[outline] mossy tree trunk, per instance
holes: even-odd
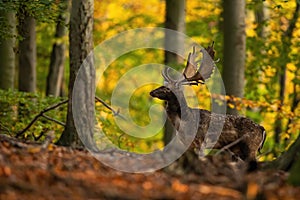
[[[29,92],[36,92],[36,29],[35,31],[36,26],[36,22],[34,18],[29,13],[26,6],[26,0],[18,11],[18,22],[19,20],[18,29],[19,35],[21,36],[21,40],[19,42],[19,74],[18,87],[20,91]]]
[[[15,13],[13,12],[2,12],[0,15],[7,23],[8,28],[9,32],[8,35],[10,36],[4,37],[5,36],[0,37],[0,58],[1,62],[0,69],[0,89],[4,89],[5,90],[14,88],[15,72],[15,50],[14,52],[15,47],[15,43],[16,25]]]
[[[0,12],[0,17],[7,22],[8,29],[7,36],[0,36],[0,58],[1,62],[0,67],[0,89],[6,90],[13,89],[14,89],[15,77],[15,65],[16,67],[15,58],[15,44],[16,24],[16,20],[15,13],[13,12],[3,12],[3,10],[1,14]],[[2,121],[3,122],[12,117],[11,115],[16,114],[13,108],[13,105],[9,104],[9,102],[6,102],[4,97],[4,102],[2,98],[1,100],[0,98],[0,125],[2,125]]]
[[[77,105],[72,105],[73,101],[72,102],[75,80],[81,66],[84,61],[92,51],[93,47],[93,0],[73,0],[70,19],[70,30],[69,34],[70,48],[70,66],[69,89],[69,97],[66,126],[57,144],[68,146],[82,146],[77,130],[85,127],[75,127],[73,112],[72,107],[81,110],[87,126],[91,129],[94,127],[94,116],[92,112],[94,111],[94,99],[95,85],[94,81],[95,79],[92,59],[87,60],[88,64],[83,66],[83,75],[81,76],[80,83],[76,89],[76,91],[81,93],[75,95],[81,97],[77,102]],[[90,137],[92,133],[87,133]]]
[[[64,72],[65,56],[65,43],[64,38],[66,34],[66,25],[68,24],[69,18],[68,16],[69,0],[64,0],[63,3],[64,8],[62,12],[60,14],[58,18],[58,22],[57,23],[55,37],[56,41],[53,45],[50,63],[49,70],[47,78],[46,93],[46,95],[59,96],[63,93],[62,89],[63,89]]]

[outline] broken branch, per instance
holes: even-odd
[[[68,98],[67,100],[62,101],[47,108],[43,110],[37,115],[34,118],[23,130],[19,131],[16,135],[17,138],[26,132],[39,118],[40,117],[44,115],[44,113],[45,113],[58,107],[68,102]]]

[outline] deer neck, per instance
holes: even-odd
[[[171,98],[167,101],[167,107],[166,105],[167,114],[170,115],[178,115],[180,118],[183,113],[181,112],[186,112],[188,109],[187,103],[185,99],[184,95],[182,91],[179,91]]]

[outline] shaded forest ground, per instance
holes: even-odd
[[[202,175],[197,175],[193,173],[187,173],[183,175],[176,175],[163,170],[152,173],[140,174],[133,174],[120,172],[105,166],[93,157],[86,151],[76,150],[51,144],[43,144],[24,142],[4,135],[0,135],[0,199],[298,199],[300,195],[300,188],[290,186],[286,183],[287,173],[280,171],[257,171],[245,174],[241,179],[242,181],[239,187],[233,186],[228,181],[235,182],[234,178],[231,180],[223,177],[214,171],[216,168],[207,167],[207,172]],[[211,179],[217,178],[217,184],[212,184]],[[205,177],[203,176],[216,175],[211,177]]]

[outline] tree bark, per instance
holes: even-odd
[[[77,129],[84,129],[87,127],[75,127],[73,112],[72,107],[76,108],[82,112],[83,117],[87,124],[89,133],[87,133],[87,139],[91,140],[92,132],[91,128],[94,128],[94,106],[95,78],[94,71],[93,60],[90,56],[86,61],[87,63],[82,67],[83,72],[78,82],[77,88],[73,89],[76,77],[83,62],[86,59],[93,48],[93,0],[73,0],[70,19],[70,30],[69,34],[70,46],[70,66],[69,89],[69,99],[68,106],[66,127],[57,144],[71,146],[78,146],[82,145],[78,134]],[[76,99],[77,105],[72,105],[73,91],[80,92],[74,95],[80,99]]]
[[[223,10],[224,21],[223,25],[224,37],[224,65],[222,74],[227,96],[228,95],[238,97],[243,97],[244,85],[245,59],[246,40],[245,29],[245,0],[223,0],[223,4],[224,12]],[[237,115],[238,111],[234,108],[228,108],[227,112],[230,114]]]
[[[5,90],[14,88],[15,68],[15,50],[14,52],[15,47],[16,21],[14,12],[2,12],[0,15],[6,20],[7,20],[10,31],[9,35],[11,35],[11,36],[7,38],[2,38],[1,36],[0,47],[0,58],[1,62],[0,69],[0,89],[4,89]]]
[[[185,32],[185,0],[166,0],[166,7],[165,24],[165,28],[177,31],[183,33]],[[175,52],[180,52],[184,51],[183,47],[184,47],[183,39],[180,37],[169,36],[166,32],[165,39],[165,49],[171,49]],[[177,65],[183,62],[183,58],[178,55],[175,53],[169,51],[165,51],[164,58],[164,62],[166,66]],[[163,139],[166,146],[172,139],[173,135],[175,135],[175,130],[171,122],[167,119],[166,123],[164,127],[164,137]]]
[[[35,20],[26,10],[26,6],[19,8],[18,17],[19,21],[18,30],[19,34],[22,38],[19,44],[19,86],[18,86],[20,91],[29,92],[36,92],[36,36],[35,27],[36,25]]]
[[[177,31],[183,33],[185,32],[185,0],[166,0],[166,9],[165,24],[165,28]],[[174,37],[169,37],[166,34],[165,39],[165,43],[166,49],[172,49],[174,52],[179,51],[183,52],[184,50],[184,46],[182,37],[175,37],[172,35]],[[183,58],[173,52],[165,51],[165,64],[176,64],[181,63],[183,62]]]
[[[56,41],[53,45],[50,63],[49,70],[47,78],[46,95],[59,96],[62,94],[61,90],[63,89],[62,84],[63,86],[64,75],[65,53],[65,44],[64,39],[63,39],[66,33],[66,24],[68,24],[68,18],[67,14],[68,10],[68,4],[69,0],[65,0],[64,2],[64,6],[65,6],[64,10],[59,16],[57,24],[56,29],[55,37]]]
[[[284,100],[286,88],[286,63],[288,63],[290,59],[289,57],[289,53],[291,50],[290,48],[292,39],[292,35],[296,27],[296,23],[299,17],[300,7],[300,2],[296,0],[296,7],[292,18],[290,21],[289,27],[287,29],[282,35],[281,39],[282,43],[282,52],[286,52],[280,57],[279,67],[280,65],[280,67],[277,74],[278,74],[279,78],[279,86],[280,86],[279,90],[279,94],[280,106],[279,111],[280,111],[283,104],[284,104]],[[280,143],[280,135],[283,131],[283,126],[282,117],[278,113],[277,117],[274,130],[275,130],[274,139],[275,143]]]
[[[15,71],[15,42],[16,26],[15,13],[13,12],[2,12],[0,15],[7,23],[9,31],[8,35],[10,36],[6,37],[0,37],[0,58],[1,62],[0,67],[0,89],[6,90],[13,89],[14,89]],[[0,99],[0,124],[12,118],[16,113],[13,108],[15,106],[10,104],[12,103],[7,102],[4,97],[4,99]]]

